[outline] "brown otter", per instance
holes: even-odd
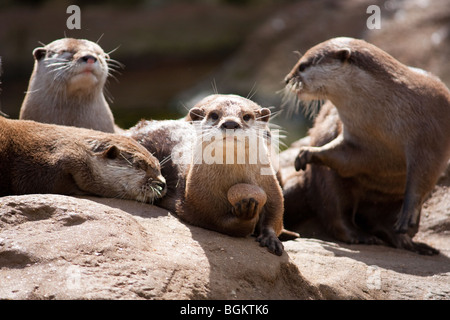
[[[271,138],[268,126],[270,111],[247,99],[234,95],[212,95],[203,99],[190,110],[186,119],[162,121],[142,121],[126,133],[142,144],[161,161],[163,174],[168,182],[168,193],[158,205],[173,211],[182,219],[192,224],[234,236],[247,236],[255,232],[261,246],[266,246],[268,250],[278,255],[282,254],[283,246],[278,237],[282,230],[283,202],[282,191],[276,179],[270,158],[270,145]],[[228,190],[238,184],[259,186],[267,196],[266,204],[262,206],[255,198],[243,195],[237,203],[230,203],[227,197]]]
[[[33,121],[19,120],[12,120],[0,117],[0,196],[36,193],[53,193],[69,195],[84,195],[88,194],[106,197],[112,197],[136,200],[144,202],[151,202],[163,196],[166,190],[165,185],[165,180],[161,175],[159,161],[144,148],[132,139],[118,135],[80,128],[38,123]]]
[[[378,243],[380,238],[391,245],[425,254],[435,254],[436,250],[426,245],[414,243],[410,238],[417,232],[422,204],[445,167],[450,156],[450,92],[441,81],[423,70],[407,67],[382,50],[364,41],[350,38],[336,38],[321,43],[307,51],[286,78],[287,88],[294,91],[300,100],[325,99],[330,101],[321,111],[310,133],[310,146],[301,147],[295,162],[295,170],[306,169],[302,182],[307,181],[318,200],[312,206],[330,233],[338,239],[349,242]],[[286,197],[296,197],[292,189],[284,192]],[[357,224],[368,233],[354,226],[352,219]],[[286,203],[294,203],[293,199],[285,199]]]
[[[114,118],[104,95],[104,86],[109,73],[108,61],[112,61],[99,45],[90,41],[81,39],[64,38],[55,41],[45,46],[34,49],[33,53],[35,60],[34,68],[29,82],[29,86],[20,111],[20,119],[92,129],[111,133],[115,131]]]

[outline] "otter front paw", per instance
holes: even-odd
[[[408,218],[401,217],[400,216],[394,225],[394,229],[396,233],[404,234],[408,231],[409,225],[410,223]]]
[[[241,219],[246,220],[250,220],[257,216],[260,210],[260,206],[258,202],[253,198],[244,198],[239,201],[233,205],[233,209],[232,210],[233,214],[240,218]]]
[[[295,167],[296,171],[303,170],[305,170],[308,163],[311,163],[312,155],[312,151],[310,147],[302,147],[299,152],[295,161]]]
[[[268,251],[277,255],[280,256],[282,255],[284,248],[283,244],[281,242],[275,234],[274,232],[264,231],[255,239],[260,243],[260,246],[265,247],[267,247]]]

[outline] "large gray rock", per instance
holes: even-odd
[[[184,224],[165,210],[153,206],[125,200],[91,198],[85,199],[56,195],[30,195],[0,198],[0,298],[7,299],[185,299],[308,299],[321,297],[319,290],[305,281],[297,267],[285,253],[281,258],[271,254],[251,238],[235,238]]]

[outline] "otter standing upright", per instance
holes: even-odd
[[[311,146],[302,147],[295,161],[295,168],[309,171],[312,180],[316,182],[317,197],[323,195],[328,202],[314,208],[330,233],[340,240],[351,242],[378,243],[377,236],[392,245],[426,254],[437,253],[434,249],[422,244],[415,243],[410,239],[417,231],[423,202],[436,183],[450,156],[450,92],[440,80],[423,70],[407,67],[382,50],[364,41],[350,38],[336,38],[321,43],[307,51],[286,78],[287,88],[295,92],[300,100],[328,99],[330,103],[323,109],[310,133],[311,137]],[[333,117],[338,124],[327,129],[323,124],[327,117]],[[352,219],[364,226],[369,235],[352,225]],[[376,215],[368,215],[374,208],[384,208]],[[319,186],[318,180],[327,181],[329,185]],[[390,216],[382,218],[382,212],[391,212]]]
[[[35,63],[29,86],[20,111],[20,119],[63,125],[87,128],[111,133],[115,131],[114,119],[103,92],[109,70],[108,65],[109,56],[105,53],[99,45],[90,41],[70,38],[64,38],[55,41],[43,47],[36,48],[33,52]]]

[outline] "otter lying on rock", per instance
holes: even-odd
[[[166,191],[165,180],[161,175],[159,161],[133,139],[117,135],[87,129],[54,125],[22,120],[11,120],[0,116],[0,196],[39,193],[52,193],[68,195],[93,195],[134,200],[150,203],[164,195]]]

